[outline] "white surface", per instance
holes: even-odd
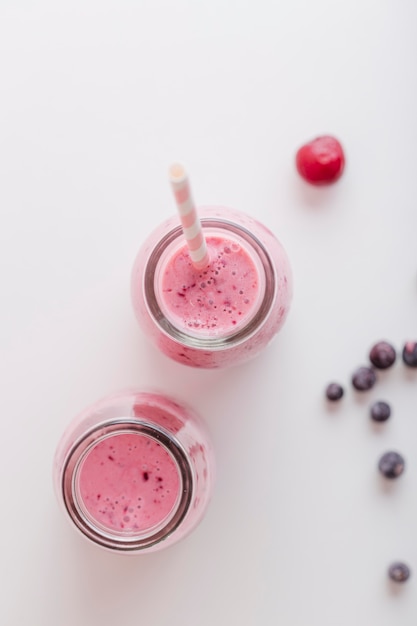
[[[1,463],[2,597],[0,623],[5,626],[215,625],[356,626],[415,626],[417,619],[417,419],[417,376],[398,365],[366,398],[357,400],[350,390],[338,409],[329,413],[322,399],[324,386],[333,377],[347,383],[351,371],[363,362],[373,341],[385,337],[397,345],[417,335],[416,175],[417,109],[417,4],[412,0],[308,0],[274,1],[133,0],[18,3],[4,0],[0,7],[1,322],[2,378]],[[166,169],[177,158],[188,165],[197,202],[232,205],[256,216],[277,233],[292,259],[295,279],[294,307],[278,340],[256,361],[229,371],[192,371],[167,360],[149,345],[134,321],[129,298],[130,269],[137,249],[149,231],[174,211]],[[128,385],[154,386],[188,400],[206,418],[215,442],[219,477],[210,511],[201,526],[185,542],[157,555],[128,558],[105,553],[79,538],[58,509],[51,486],[51,464],[55,445],[69,419],[87,404],[109,392]],[[328,189],[312,189],[298,179],[292,162],[298,145],[325,131],[340,137],[347,152],[347,169],[340,183]],[[408,472],[387,490],[375,471],[379,454],[392,447],[405,453]],[[377,432],[369,424],[367,405],[376,397],[393,402],[393,419]],[[394,589],[386,581],[386,566],[397,557],[407,560],[415,574],[405,587]]]

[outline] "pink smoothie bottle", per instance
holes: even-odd
[[[258,354],[282,327],[288,313],[292,296],[292,281],[290,265],[285,250],[270,230],[254,219],[239,211],[223,207],[202,207],[198,212],[207,247],[209,264],[198,270],[191,261],[178,216],[173,217],[162,224],[150,235],[141,248],[134,264],[131,282],[131,292],[134,310],[140,326],[162,352],[176,361],[189,366],[205,368],[225,367],[241,363]]]
[[[214,465],[212,449],[208,436],[199,418],[188,408],[161,394],[141,391],[124,391],[105,398],[87,409],[70,424],[57,447],[54,464],[54,482],[57,495],[71,521],[82,534],[96,544],[119,553],[135,554],[154,551],[170,545],[186,536],[202,519],[210,498],[213,481]]]

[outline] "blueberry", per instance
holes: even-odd
[[[411,574],[410,569],[405,563],[400,562],[396,562],[390,565],[388,570],[388,574],[391,580],[401,583],[407,581]]]
[[[331,383],[327,386],[326,391],[326,396],[328,400],[332,401],[336,401],[340,399],[341,399],[344,394],[344,390],[342,386],[340,384],[336,383]]]
[[[400,476],[403,472],[405,467],[405,463],[404,459],[400,454],[396,452],[391,451],[386,453],[380,458],[378,466],[379,470],[383,476],[389,479],[394,479]]]
[[[371,407],[370,411],[370,415],[373,420],[377,422],[382,422],[387,421],[391,414],[391,409],[388,403],[381,401],[379,401],[374,403]]]
[[[380,341],[373,346],[370,352],[369,357],[371,362],[376,368],[381,369],[386,369],[392,366],[396,359],[396,351],[392,345],[385,341]]]
[[[374,385],[376,381],[376,377],[375,373],[371,368],[365,367],[359,367],[354,373],[352,377],[352,383],[355,389],[359,391],[365,391],[371,389]]]
[[[405,343],[402,354],[402,358],[404,363],[409,367],[417,368],[417,342],[410,341]]]

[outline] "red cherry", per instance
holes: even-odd
[[[321,136],[304,145],[297,151],[296,158],[296,163],[297,169],[301,176],[308,182],[314,185],[325,185],[335,182],[341,175],[343,171],[345,163],[345,159],[342,146],[338,140],[331,136]]]

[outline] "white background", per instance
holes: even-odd
[[[158,626],[277,626],[415,626],[417,619],[417,374],[401,364],[382,376],[373,392],[357,398],[348,385],[352,369],[365,363],[369,348],[377,339],[388,338],[399,348],[405,339],[417,339],[417,207],[416,203],[417,91],[417,6],[414,0],[256,0],[91,0],[22,2],[2,0],[0,7],[0,138],[1,398],[1,588],[0,623],[4,626],[133,626],[139,624]],[[292,310],[280,337],[254,362],[226,371],[193,371],[168,360],[149,345],[134,321],[129,294],[130,271],[137,249],[151,229],[175,211],[165,175],[170,162],[180,159],[189,167],[197,202],[232,205],[262,220],[281,238],[292,261],[296,289]],[[191,537],[162,553],[130,558],[105,553],[78,537],[59,510],[52,491],[51,468],[55,446],[66,424],[82,408],[107,393],[131,386],[159,388],[191,403],[206,419],[214,440],[218,469],[216,489],[207,517]],[[334,133],[344,144],[348,161],[344,177],[332,188],[313,189],[300,180],[293,165],[297,146],[320,133]],[[379,455],[387,449],[402,451],[408,470],[397,482],[386,486],[375,470]],[[393,559],[406,559],[415,575],[404,587],[389,585],[385,570]],[[373,428],[368,417],[369,402],[384,398],[393,404],[393,417],[383,428]],[[348,384],[342,403],[330,411],[323,399],[323,388],[331,378]]]

